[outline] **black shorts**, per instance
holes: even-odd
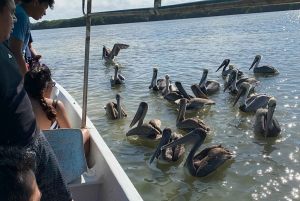
[[[35,152],[36,156],[35,170],[34,171],[36,178],[38,186],[42,194],[41,201],[71,201],[72,197],[67,185],[63,178],[62,173],[60,169],[59,164],[55,155],[47,140],[41,131],[36,137],[32,143],[27,147],[29,151]]]

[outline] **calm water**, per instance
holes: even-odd
[[[299,80],[300,42],[299,11],[282,12],[216,17],[157,22],[99,26],[92,27],[89,81],[88,115],[118,160],[144,200],[259,200],[299,200],[300,182],[299,152],[300,140]],[[227,92],[221,92],[209,97],[216,101],[216,105],[203,108],[195,113],[186,115],[190,117],[195,116],[204,120],[213,130],[201,148],[214,144],[221,144],[235,152],[237,156],[234,161],[228,163],[206,178],[200,179],[187,176],[183,172],[183,160],[175,165],[157,165],[155,161],[151,166],[149,160],[157,143],[143,141],[136,137],[127,138],[125,134],[129,129],[129,125],[141,101],[147,101],[150,106],[145,121],[158,117],[162,122],[162,128],[171,127],[173,131],[180,132],[175,126],[178,108],[161,98],[161,95],[148,89],[151,79],[153,66],[159,66],[159,79],[168,73],[173,81],[181,81],[186,90],[191,93],[189,86],[194,83],[198,83],[202,75],[203,68],[210,68],[208,79],[214,79],[224,84],[219,72],[214,72],[225,58],[230,58],[232,63],[246,73],[245,76],[254,77],[253,72],[248,70],[256,54],[264,55],[260,65],[269,64],[280,70],[279,76],[255,77],[261,82],[255,91],[259,93],[268,93],[276,97],[277,103],[275,114],[282,128],[282,135],[276,140],[262,139],[254,135],[252,125],[254,121],[254,114],[241,113],[237,106],[232,109],[233,96]],[[55,79],[82,105],[83,68],[85,27],[75,28],[33,31],[35,49],[43,55],[43,61],[51,67]],[[113,66],[107,65],[101,60],[102,48],[104,44],[111,48],[116,42],[129,44],[130,48],[120,52],[116,60],[120,65],[121,73],[126,77],[126,85],[115,87],[110,85],[110,77],[114,71]],[[115,101],[115,93],[122,93],[122,104],[129,116],[121,120],[111,120],[106,117],[103,107],[108,101]],[[186,145],[186,150],[190,149],[192,145]]]

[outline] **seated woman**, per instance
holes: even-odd
[[[38,65],[31,69],[25,74],[24,81],[24,87],[30,99],[37,123],[41,130],[49,129],[68,128],[72,128],[71,123],[69,119],[65,108],[63,103],[58,100],[54,100],[49,98],[52,90],[56,83],[52,80],[51,76],[51,72],[49,68],[45,65]],[[87,128],[82,128],[81,130],[83,134],[83,140],[85,152],[87,156],[89,149],[89,142],[90,134]]]

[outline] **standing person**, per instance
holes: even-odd
[[[22,74],[24,78],[24,76],[28,70],[26,63],[25,56],[25,50],[28,45],[29,40],[30,36],[30,23],[29,16],[36,20],[41,19],[45,14],[46,16],[46,11],[48,7],[53,8],[54,0],[21,0],[21,4],[17,4],[15,15],[18,20],[13,29],[13,33],[11,33],[11,37],[8,41],[9,47],[14,55],[20,68]]]
[[[45,137],[37,125],[30,101],[27,94],[24,89],[23,78],[19,67],[14,55],[3,42],[8,39],[16,21],[15,14],[15,5],[13,0],[1,0],[0,5],[0,86],[0,146],[8,145],[25,147],[36,154],[35,168],[33,171],[35,174],[38,186],[42,194],[42,201],[51,201],[55,200],[60,201],[71,201],[72,198],[68,188],[64,180],[55,155]]]

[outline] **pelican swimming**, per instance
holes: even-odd
[[[237,69],[233,69],[231,73],[228,75],[227,75],[224,86],[224,93],[228,88],[230,89],[232,93],[237,94],[238,91],[240,87],[243,82],[246,82],[250,84],[250,91],[254,91],[255,86],[259,83],[259,81],[253,78],[242,78],[237,81],[237,76],[238,72]]]
[[[266,73],[275,74],[279,74],[279,71],[275,68],[269,65],[265,65],[260,67],[258,67],[258,65],[263,57],[260,55],[256,55],[256,56],[250,68],[249,67],[249,71],[254,65],[253,72],[256,73]]]
[[[207,97],[203,98],[192,98],[189,96],[188,95],[182,86],[180,82],[175,82],[175,84],[177,87],[180,93],[184,95],[185,98],[188,97],[187,100],[186,108],[186,112],[192,112],[202,108],[205,105],[214,105],[215,103],[215,101],[207,99]],[[198,89],[198,93],[201,94],[202,92],[197,85]],[[174,101],[178,104],[180,104],[180,101],[181,99]],[[190,87],[193,88],[193,86]]]
[[[216,82],[218,81],[212,80],[207,80],[208,70],[209,72],[208,68],[204,68],[202,77],[199,83],[199,86],[202,92],[206,95],[209,93],[214,93],[220,90],[220,83]]]
[[[176,104],[176,100],[183,98],[184,98],[184,95],[180,93],[180,92],[176,90],[174,91],[170,91],[169,86],[169,82],[166,82],[167,86],[166,84],[165,91],[162,91],[166,94],[162,97],[171,103]],[[169,75],[167,73],[166,77],[167,81],[169,79]]]
[[[214,145],[204,148],[200,152],[196,153],[198,149],[204,142],[208,132],[200,128],[197,128],[192,131],[183,137],[179,139],[161,147],[162,150],[177,145],[185,143],[189,141],[195,142],[189,153],[185,162],[184,167],[184,171],[185,173],[195,177],[204,177],[215,171],[217,169],[223,164],[230,159],[234,158],[235,155],[228,149],[223,147],[220,145]]]
[[[200,119],[194,118],[189,118],[185,119],[185,115],[187,103],[187,99],[186,98],[182,98],[180,101],[180,106],[179,111],[176,122],[176,127],[186,132],[189,132],[195,129],[196,128],[201,128],[207,131],[211,131],[210,130],[209,126],[204,123],[205,122]]]
[[[255,117],[255,121],[253,126],[256,132],[265,137],[277,137],[281,131],[280,125],[279,124],[275,116],[274,117],[274,113],[276,105],[276,99],[273,97],[269,99],[268,105],[268,109],[265,109],[261,108],[256,111]]]
[[[169,163],[178,161],[179,158],[184,154],[185,150],[184,146],[183,145],[179,145],[162,150],[161,149],[162,146],[179,139],[180,138],[182,138],[182,135],[174,132],[173,131],[173,134],[170,128],[165,128],[163,131],[163,133],[159,143],[155,151],[150,160],[150,164],[152,163],[155,158],[157,158],[157,161],[162,164],[169,164]]]
[[[158,72],[158,68],[156,67],[154,67],[153,70],[153,74],[150,86],[149,85],[149,89],[152,89],[156,91],[161,90],[163,90],[166,86],[166,80],[165,78],[159,79],[157,79]]]
[[[103,46],[103,50],[102,59],[104,59],[106,61],[114,61],[114,57],[118,55],[118,54],[121,49],[126,49],[130,46],[125,44],[120,44],[116,43],[118,44],[114,44],[112,51],[104,45]]]
[[[221,66],[224,66],[222,72],[222,76],[226,76],[232,71],[233,67],[232,63],[230,66],[229,63],[230,63],[230,59],[225,59],[216,71],[216,72],[221,68],[223,67]],[[244,73],[242,71],[238,70],[238,76],[242,76]],[[226,68],[229,64],[229,69],[227,71]]]
[[[143,122],[148,110],[148,104],[145,102],[141,102],[137,111],[129,127],[133,129],[130,129],[126,134],[126,136],[137,135],[143,139],[150,140],[157,140],[161,138],[162,134],[162,132],[160,128],[161,124],[161,121],[157,119],[153,119],[148,123],[143,123]],[[134,126],[138,121],[138,125],[135,128],[132,128]]]
[[[176,91],[176,88],[171,84],[170,77],[167,73],[165,77],[166,86],[162,91],[162,96],[164,96],[168,93],[174,91]]]
[[[243,82],[241,85],[237,95],[236,96],[233,106],[234,107],[241,96],[242,92],[243,93],[245,94],[242,99],[242,103],[239,108],[241,111],[246,112],[250,112],[255,111],[260,108],[265,107],[266,107],[271,96],[270,96],[266,94],[255,94],[251,96],[247,99],[248,93],[249,95],[250,87],[251,87],[249,83]]]
[[[119,69],[119,65],[117,64],[115,64],[114,67],[115,71],[114,75],[112,75],[110,80],[111,84],[124,84],[125,78],[125,77],[118,73]]]
[[[123,117],[127,117],[127,115],[125,111],[121,106],[121,100],[120,102],[121,96],[120,94],[116,94],[116,99],[117,103],[113,102],[111,102],[107,103],[106,107],[103,108],[106,110],[106,114],[109,118],[114,119],[119,119]]]

